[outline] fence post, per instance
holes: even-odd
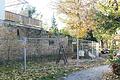
[[[79,66],[79,39],[77,39],[77,66]]]
[[[94,49],[93,42],[92,40],[92,54],[94,54],[93,49]]]
[[[27,38],[25,37],[23,38],[24,44],[24,71],[26,71],[26,65],[27,67],[26,60],[26,46]]]
[[[96,42],[96,57],[99,57],[99,43]]]

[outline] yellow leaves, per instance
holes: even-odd
[[[70,35],[74,36],[78,38],[81,38],[85,36],[87,31],[87,28],[79,28],[75,29],[69,29],[69,31]]]
[[[66,23],[69,28],[69,31],[71,31],[69,32],[70,33],[70,35],[77,37],[77,38],[81,38],[84,37],[86,35],[87,29],[91,29],[94,30],[96,27],[95,21],[92,20],[91,17],[87,17],[85,20],[81,20],[79,18],[75,16],[75,17],[72,17],[67,20]],[[74,16],[74,15],[73,15]]]
[[[88,0],[90,1],[85,2],[82,0],[63,0],[65,1],[60,1],[60,3],[58,5],[58,11],[59,11],[63,14],[67,15],[66,21],[64,21],[67,27],[69,27],[70,34],[73,36],[80,38],[84,37],[86,35],[87,29],[94,29],[96,28],[96,24],[94,20],[93,21],[93,17],[94,15],[93,10],[91,6],[93,6],[93,0]]]
[[[79,30],[78,31],[77,37],[80,38],[84,37],[86,35],[87,29],[86,28],[82,28]]]

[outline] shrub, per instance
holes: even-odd
[[[120,56],[118,55],[118,51],[113,51],[115,50],[111,51],[110,56],[109,54],[109,59],[108,59],[111,65],[113,73],[119,76],[120,76]]]

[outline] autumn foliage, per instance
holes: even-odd
[[[72,34],[69,34],[78,38],[81,38],[85,36],[89,28],[90,29],[95,29],[96,25],[95,21],[93,20],[93,16],[95,16],[94,13],[94,0],[90,0],[85,2],[82,0],[63,0],[59,1],[57,5],[57,9],[60,14],[63,14],[67,16],[66,20],[65,18],[64,21],[64,22],[68,28],[70,33]]]

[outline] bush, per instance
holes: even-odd
[[[109,56],[109,59],[108,59],[110,63],[112,68],[112,72],[117,75],[120,76],[120,56],[118,54],[117,56],[117,51],[112,50]]]

